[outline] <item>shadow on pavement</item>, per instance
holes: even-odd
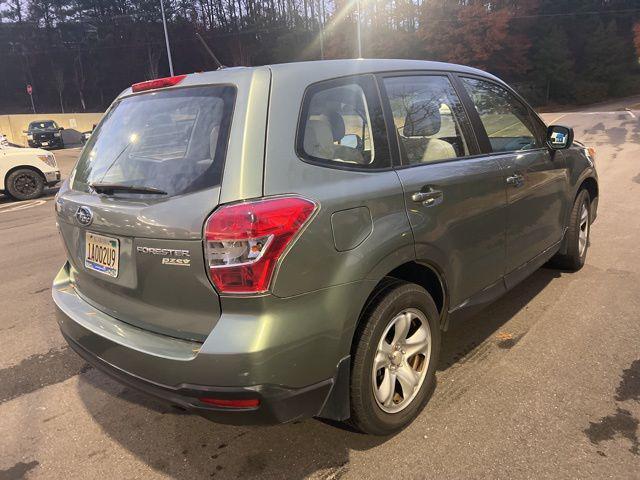
[[[466,322],[456,326],[448,331],[443,335],[439,371],[446,370],[458,362],[473,350],[493,335],[506,323],[520,311],[554,279],[562,275],[559,270],[547,268],[541,268],[500,299],[490,305]]]
[[[199,478],[302,478],[318,473],[322,478],[338,478],[348,467],[350,450],[367,450],[385,442],[385,438],[367,436],[312,419],[272,427],[232,426],[213,423],[200,417],[182,412],[135,391],[120,386],[97,370],[81,376],[78,386],[80,396],[87,409],[105,433],[152,468],[173,478],[184,480]]]
[[[177,479],[210,478],[301,478],[311,476],[322,478],[339,478],[348,470],[350,451],[368,450],[388,441],[389,437],[371,437],[338,427],[331,422],[310,419],[290,424],[270,427],[241,427],[216,424],[196,416],[182,413],[143,394],[117,384],[97,370],[92,370],[82,375],[78,387],[80,396],[90,414],[107,435],[155,470]],[[505,296],[466,323],[446,333],[443,338],[443,345],[439,370],[446,370],[461,360],[465,355],[490,337],[524,307],[560,273],[554,270],[541,269]]]
[[[3,194],[0,194],[0,205],[9,204],[14,204],[17,206],[24,203],[28,202],[32,202],[40,200],[47,200],[53,198],[58,191],[60,186],[58,186],[51,188],[45,188],[42,195],[36,199],[30,200],[21,201],[15,200],[7,195]]]

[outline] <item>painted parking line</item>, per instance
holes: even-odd
[[[569,115],[569,113],[565,113],[554,119],[550,121],[549,122],[550,125],[552,125],[554,124],[564,117],[568,115]]]
[[[45,204],[49,200],[43,199],[34,200],[15,203],[11,203],[0,205],[0,214],[5,213],[18,211],[27,209],[31,208]]]
[[[553,114],[549,113],[543,113],[539,114],[549,125],[554,124],[564,117],[571,115],[585,115],[589,116],[598,115],[600,116],[605,115],[612,115],[629,114],[632,118],[637,119],[637,116],[631,109],[627,108],[623,110],[613,111],[606,111],[584,112],[566,112],[557,117],[553,118],[553,120],[546,120]]]

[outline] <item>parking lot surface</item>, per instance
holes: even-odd
[[[175,410],[119,384],[87,365],[65,346],[54,319],[49,285],[66,257],[57,236],[53,214],[53,190],[36,202],[12,203],[0,196],[0,433],[0,479],[35,478],[174,478],[183,479],[212,478],[454,478],[640,478],[640,120],[640,111],[615,110],[605,105],[583,112],[545,114],[545,121],[573,126],[579,140],[596,147],[601,192],[598,221],[593,226],[588,262],[580,272],[571,274],[543,268],[465,325],[446,333],[435,393],[420,417],[403,432],[388,438],[369,437],[313,419],[275,427],[235,427],[216,424]],[[79,152],[78,148],[55,152],[65,177]]]

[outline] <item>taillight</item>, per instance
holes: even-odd
[[[217,289],[222,293],[262,293],[268,290],[274,270],[281,255],[297,234],[311,217],[316,208],[314,202],[298,197],[275,197],[260,200],[222,206],[209,217],[205,225],[205,252],[211,279]]]
[[[186,78],[187,75],[183,75],[161,78],[143,82],[136,83],[132,85],[132,92],[137,92],[167,87],[176,85]]]

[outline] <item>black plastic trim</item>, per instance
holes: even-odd
[[[350,418],[350,385],[351,357],[347,356],[339,362],[335,379],[330,393],[318,416],[323,418],[340,421]]]

